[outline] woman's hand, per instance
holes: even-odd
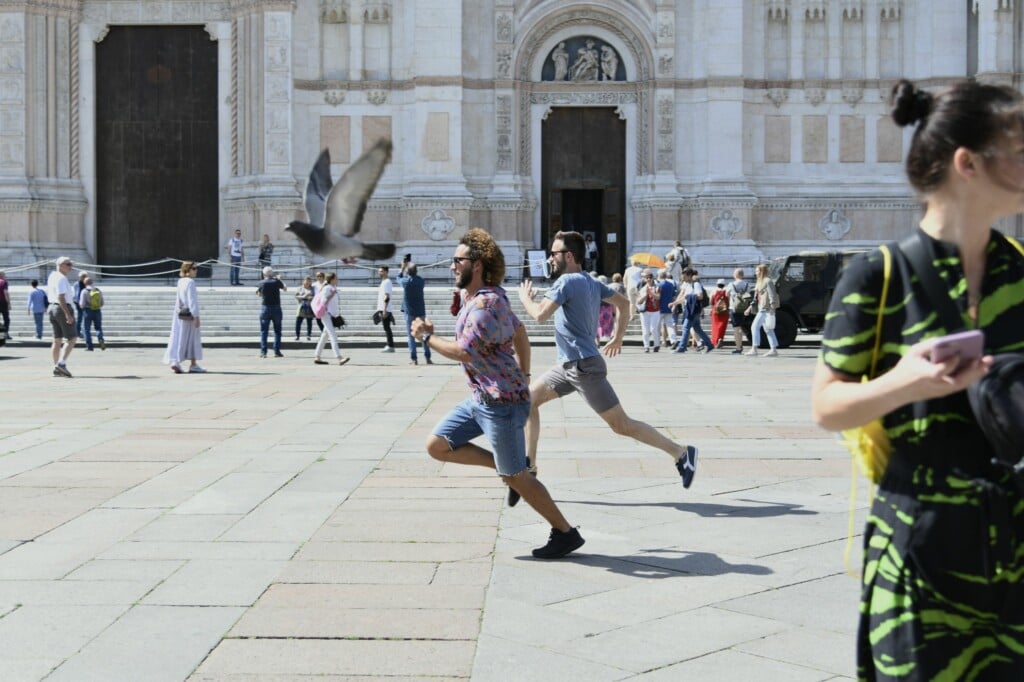
[[[941,362],[932,362],[930,355],[936,339],[929,339],[911,346],[893,369],[886,376],[904,386],[909,398],[906,402],[931,399],[945,396],[964,390],[987,373],[994,358],[990,355],[968,361],[962,364],[958,355]]]

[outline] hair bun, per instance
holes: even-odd
[[[892,119],[901,127],[913,124],[924,119],[931,113],[934,99],[931,93],[920,89],[906,79],[902,79],[893,86],[890,99]]]

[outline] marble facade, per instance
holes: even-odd
[[[540,200],[541,130],[553,107],[613,107],[626,124],[626,250],[662,251],[680,238],[699,262],[727,262],[809,248],[863,248],[908,230],[919,210],[900,166],[909,137],[887,119],[886,97],[894,79],[903,75],[935,87],[967,74],[1019,85],[1024,67],[1019,3],[1006,0],[637,0],[131,0],[1,0],[0,5],[0,262],[13,266],[63,254],[91,263],[97,239],[95,200],[95,50],[112,25],[202,25],[218,47],[219,167],[220,208],[214,228],[222,245],[237,227],[253,243],[266,231],[278,245],[279,258],[299,263],[307,257],[281,228],[299,213],[306,174],[321,148],[330,147],[336,178],[375,138],[392,136],[396,150],[369,207],[364,231],[424,260],[449,253],[454,239],[471,224],[491,229],[515,263],[526,250],[546,246]]]

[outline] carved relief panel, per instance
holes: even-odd
[[[598,38],[590,36],[577,36],[557,44],[545,60],[541,77],[542,81],[594,82],[603,81],[623,81],[627,79],[624,67],[617,51],[614,47]]]

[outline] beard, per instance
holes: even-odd
[[[565,272],[565,261],[563,260],[554,259],[550,264],[550,279],[556,279]]]
[[[463,289],[467,288],[472,280],[472,269],[468,270],[460,270],[456,275],[455,284],[459,289]]]

